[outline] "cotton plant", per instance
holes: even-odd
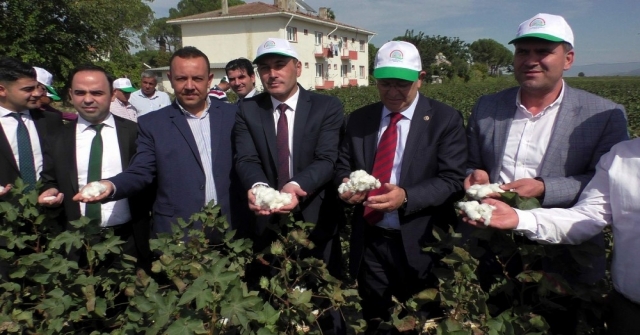
[[[363,170],[358,170],[351,173],[347,182],[343,183],[339,186],[338,191],[341,194],[346,192],[350,192],[354,193],[359,192],[363,192],[373,190],[381,187],[380,181],[374,177]]]
[[[467,189],[466,194],[471,198],[477,200],[481,200],[486,197],[490,194],[495,193],[504,193],[504,190],[500,189],[500,184],[495,183],[493,184],[476,184],[472,185]]]
[[[105,192],[107,188],[99,182],[97,180],[86,185],[82,190],[81,194],[83,198],[90,198],[98,196],[104,192]]]
[[[484,220],[484,225],[489,226],[493,211],[497,207],[484,203],[480,203],[475,200],[471,200],[473,201],[459,202],[456,204],[457,208],[458,208],[465,212],[466,216],[471,219],[475,221],[482,219]]]
[[[256,197],[255,204],[262,209],[271,209],[269,210],[277,209],[290,204],[292,200],[292,196],[290,193],[286,193],[280,192],[270,187],[264,186],[260,186],[253,188],[252,192]]]

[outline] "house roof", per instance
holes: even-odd
[[[249,17],[266,16],[284,16],[288,18],[293,15],[299,19],[322,24],[333,27],[338,26],[348,30],[356,31],[371,35],[375,35],[375,33],[364,29],[327,19],[323,19],[317,16],[299,12],[289,12],[275,6],[258,1],[241,5],[228,7],[228,15],[222,15],[222,10],[219,10],[168,20],[167,23],[172,24],[183,24],[221,20],[240,19]]]

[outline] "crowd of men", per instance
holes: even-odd
[[[316,224],[309,237],[316,247],[303,256],[321,258],[335,277],[343,277],[339,233],[345,222],[343,206],[352,206],[349,274],[356,279],[369,334],[395,331],[378,329],[379,322],[389,320],[393,297],[402,301],[438,282],[432,271],[437,259],[421,248],[432,239],[432,226],[455,226],[458,220],[454,205],[472,184],[500,183],[503,189],[539,199],[544,209],[515,212],[495,195],[484,201],[495,206],[491,227],[516,230],[533,240],[555,243],[580,243],[589,239],[603,246],[602,227],[613,223],[614,243],[612,310],[608,325],[611,334],[640,334],[635,318],[640,316],[640,291],[634,281],[640,279],[638,260],[623,257],[637,249],[637,187],[640,182],[638,140],[629,141],[624,107],[566,84],[562,77],[574,61],[574,38],[571,28],[560,15],[539,14],[521,24],[515,37],[514,73],[519,86],[479,98],[465,127],[460,111],[418,92],[426,77],[417,48],[408,42],[386,42],[377,52],[373,71],[380,101],[352,112],[347,119],[339,99],[306,90],[296,82],[303,69],[296,49],[285,39],[269,38],[257,48],[255,60],[237,59],[226,64],[226,76],[211,89],[213,78],[207,56],[195,47],[185,47],[172,54],[168,76],[175,94],[175,101],[156,89],[157,79],[152,72],[143,72],[141,90],[136,90],[127,78],[113,78],[99,66],[79,66],[69,74],[67,95],[78,115],[53,110],[48,102],[60,99],[47,71],[10,58],[0,59],[0,175],[0,202],[19,176],[32,188],[41,178],[39,205],[63,208],[65,222],[84,216],[125,240],[124,251],[149,262],[149,236],[169,231],[178,218],[188,218],[212,201],[220,206],[239,236],[253,239],[256,252],[268,247],[278,236],[267,227],[291,215],[296,219]],[[382,187],[373,191],[339,194],[336,187],[357,170],[363,170],[380,180]],[[256,204],[253,189],[267,186],[292,195],[291,204],[268,210]],[[571,281],[592,284],[604,276],[604,259],[594,259],[591,267],[580,269]],[[570,310],[560,316],[547,315],[554,334],[571,334],[576,331]],[[106,188],[99,196],[85,198],[80,191],[95,180]],[[346,333],[343,319],[335,312],[329,326],[337,335]],[[437,304],[426,304],[422,312],[428,317],[439,317],[443,312]],[[224,91],[230,88],[239,96],[235,104],[228,103]],[[255,92],[256,72],[265,92]],[[490,272],[495,256],[482,261]],[[484,223],[463,218],[473,226],[484,227]],[[548,266],[545,271],[563,272]]]

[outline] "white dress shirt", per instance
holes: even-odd
[[[406,143],[410,129],[410,125],[419,99],[419,93],[416,93],[416,96],[410,106],[405,111],[401,112],[403,117],[397,122],[398,139],[396,147],[394,160],[389,183],[396,185],[400,180],[403,156],[406,145]],[[397,211],[385,213],[383,219],[377,223],[377,226],[389,229],[400,229],[400,223]],[[385,107],[384,106],[382,112],[382,117],[378,134],[378,144],[382,135],[389,125],[391,120],[389,116],[392,112]]]
[[[158,110],[171,104],[170,96],[167,93],[156,90],[151,97],[147,97],[141,90],[137,90],[131,94],[129,101],[130,105],[131,104],[136,108],[138,117],[146,114],[150,112]]]
[[[298,87],[296,93],[284,102],[278,100],[271,96],[271,100],[273,108],[273,115],[275,126],[276,134],[277,136],[277,126],[280,115],[280,110],[279,112],[278,106],[283,103],[287,104],[288,108],[285,112],[287,118],[288,126],[288,142],[290,155],[289,156],[289,177],[292,178],[294,170],[293,169],[293,161],[292,157],[293,153],[293,143],[295,112],[297,105],[299,95],[300,91]]]
[[[515,114],[507,137],[500,175],[500,183],[509,183],[524,178],[533,178],[538,177],[541,169],[541,164],[547,149],[558,113],[564,94],[564,83],[561,92],[557,99],[538,114],[534,116],[526,107],[521,104],[520,91],[518,92],[516,100],[517,110]]]
[[[118,139],[113,116],[110,113],[103,123],[105,125],[101,131],[103,146],[102,166],[101,179],[110,178],[122,172],[122,164]],[[79,114],[76,129],[76,157],[79,189],[82,189],[87,183],[87,178],[91,145],[96,133],[95,129],[91,127],[91,123],[85,120]],[[114,201],[101,204],[101,214],[102,218],[101,227],[107,227],[114,226],[126,223],[131,220],[131,214],[127,198],[122,200]],[[80,203],[81,214],[85,215],[86,203]]]
[[[137,122],[137,110],[133,105],[129,103],[125,104],[118,99],[114,98],[110,105],[110,112],[114,115],[136,122]]]
[[[247,98],[250,98],[256,95],[257,93],[257,89],[254,87],[246,96],[238,100],[240,101]]]
[[[612,269],[612,277],[615,289],[629,299],[640,304],[640,257],[640,177],[640,138],[622,142],[612,147],[611,151],[601,157],[594,176],[582,193],[578,202],[574,207],[567,209],[536,209],[528,211],[516,210],[520,221],[516,230],[533,240],[551,243],[579,244],[598,234],[607,225],[612,225],[614,243]]]
[[[28,131],[34,158],[34,165],[37,179],[38,179],[42,170],[43,160],[43,156],[38,133],[30,111],[26,110],[19,113]],[[16,164],[19,168],[19,154],[17,134],[18,121],[11,114],[13,112],[0,106],[0,124],[5,134],[7,140],[12,150]]]

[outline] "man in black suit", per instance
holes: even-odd
[[[113,81],[101,67],[90,65],[75,68],[70,74],[69,95],[73,104],[79,115],[78,119],[65,125],[61,132],[50,140],[44,154],[44,168],[42,173],[43,185],[38,201],[41,205],[52,207],[63,205],[65,222],[76,220],[83,215],[91,218],[102,227],[113,229],[115,234],[125,241],[122,251],[138,258],[140,266],[149,266],[149,236],[150,208],[152,195],[143,192],[129,198],[114,202],[99,204],[84,204],[73,201],[72,197],[85,185],[93,181],[113,176],[126,168],[136,151],[137,125],[133,122],[111,114],[109,108],[114,91],[112,85]],[[92,167],[95,156],[100,165],[96,168]],[[100,171],[96,180],[92,170]]]
[[[33,189],[41,171],[43,162],[42,150],[47,135],[55,133],[62,125],[62,120],[59,114],[39,110],[38,101],[45,93],[41,86],[37,83],[35,70],[27,64],[12,58],[1,58],[0,63],[0,188],[0,197],[5,196],[11,187],[5,187],[13,183],[19,177]],[[24,152],[29,155],[20,155]]]
[[[381,101],[364,107],[350,114],[337,163],[336,183],[347,182],[351,171],[364,170],[381,181],[381,188],[368,192],[344,192],[340,196],[345,202],[356,205],[352,220],[350,263],[350,273],[358,279],[358,288],[362,301],[363,315],[369,326],[366,333],[377,334],[379,320],[389,320],[393,296],[402,301],[427,288],[438,284],[431,271],[436,260],[422,249],[426,242],[433,241],[432,228],[438,226],[445,230],[457,221],[453,203],[462,196],[467,154],[465,131],[461,114],[449,106],[419,94],[418,90],[425,77],[418,51],[412,44],[393,40],[382,46],[377,53],[374,72]],[[426,306],[425,313],[432,315],[440,312],[436,306]]]
[[[332,275],[340,277],[341,257],[338,231],[344,221],[344,216],[332,182],[338,151],[340,132],[343,121],[343,109],[338,99],[310,92],[297,85],[297,78],[301,72],[301,63],[296,52],[286,40],[270,38],[259,47],[254,62],[266,92],[244,100],[240,104],[235,127],[236,169],[243,187],[248,193],[250,209],[258,215],[253,239],[256,250],[260,251],[275,239],[275,233],[266,228],[269,222],[276,223],[291,211],[296,219],[317,224],[308,238],[315,243],[315,248],[310,251],[310,255],[324,261]],[[252,188],[268,186],[292,195],[292,204],[273,210],[266,210],[256,206]],[[336,324],[334,330],[339,333],[344,331],[344,326]]]

